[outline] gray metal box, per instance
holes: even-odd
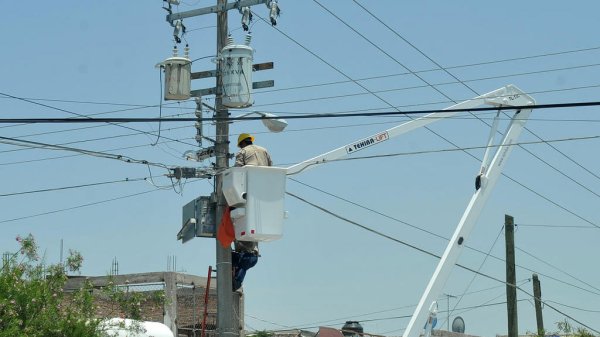
[[[213,201],[211,197],[206,196],[202,196],[193,200],[184,206],[182,210],[182,227],[180,231],[177,235],[177,238],[185,243],[195,237],[215,237],[216,233],[216,220],[215,216],[216,202]]]

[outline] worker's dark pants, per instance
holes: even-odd
[[[258,261],[258,257],[256,253],[242,252],[237,252],[233,251],[232,253],[233,285],[233,292],[241,287],[246,274],[247,270],[255,266]]]

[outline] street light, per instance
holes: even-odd
[[[278,118],[275,114],[256,111],[251,112],[247,113],[234,117],[236,119],[241,119],[244,117],[254,114],[260,115],[262,117],[261,120],[262,122],[269,131],[277,133],[282,131],[286,128],[288,124],[286,120]]]
[[[252,111],[238,116],[233,117],[235,120],[242,119],[247,116],[254,114],[258,114],[262,117],[261,120],[264,125],[269,131],[277,133],[282,131],[286,128],[288,124],[286,120],[278,118],[275,114],[256,111]],[[214,156],[215,154],[215,150],[214,146],[211,146],[207,148],[202,148],[199,150],[189,150],[184,153],[183,156],[186,160],[195,161],[201,161]]]

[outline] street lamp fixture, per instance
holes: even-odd
[[[238,119],[254,114],[260,115],[262,117],[261,120],[262,122],[269,131],[277,133],[282,131],[286,128],[288,124],[286,120],[284,119],[277,118],[277,116],[271,113],[268,113],[256,111],[251,111],[253,112],[246,113],[239,116],[233,117]]]
[[[252,111],[238,116],[233,117],[237,120],[250,115],[255,114],[262,116],[261,120],[264,125],[269,131],[277,133],[282,131],[286,128],[288,124],[286,120],[278,118],[275,114],[256,111]],[[185,152],[183,156],[186,160],[195,161],[202,161],[211,157],[215,156],[215,146],[211,146],[206,148],[202,148],[199,150],[189,150]]]

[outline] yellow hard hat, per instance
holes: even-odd
[[[238,138],[237,145],[239,146],[240,143],[244,140],[248,138],[250,138],[251,141],[254,142],[254,137],[251,135],[247,133],[241,133]]]

